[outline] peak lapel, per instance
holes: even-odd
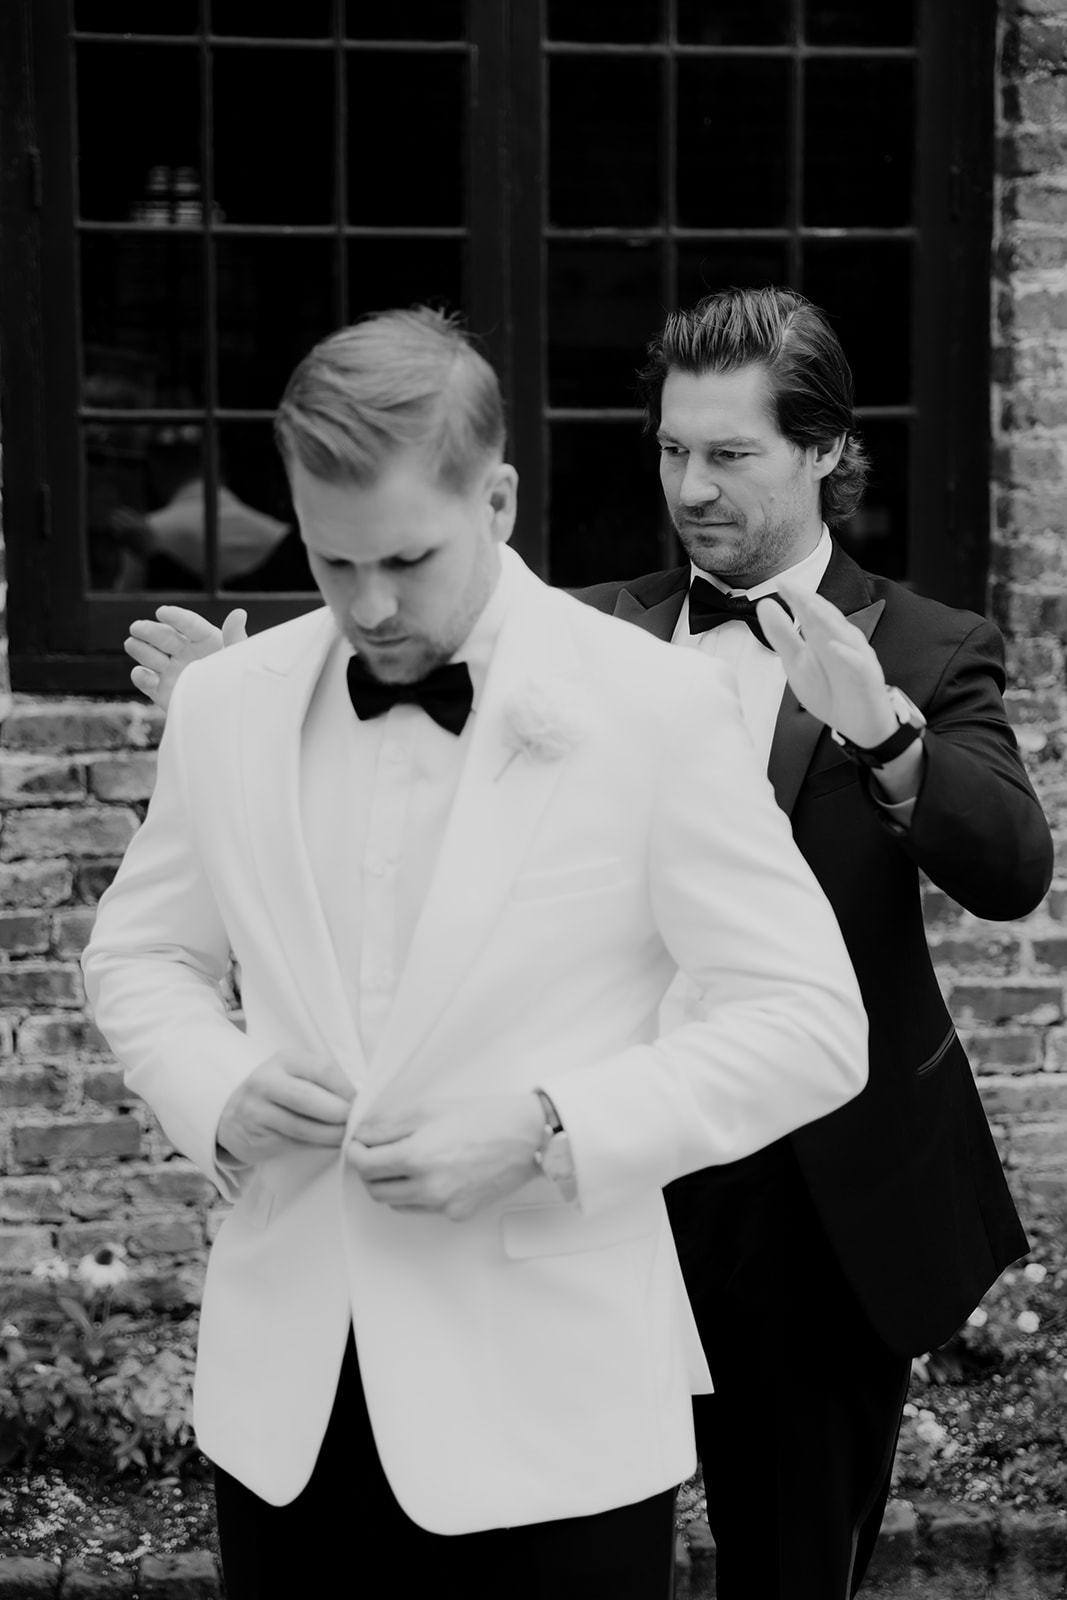
[[[293,984],[292,1002],[303,1012],[308,1037],[318,1036],[326,1053],[357,1081],[364,1075],[362,1049],[346,996],[305,848],[299,800],[299,762],[303,718],[334,635],[331,621],[327,613],[320,629],[311,631],[304,648],[249,667],[245,683],[242,723],[242,766],[248,835],[263,898]]]
[[[688,586],[689,569],[681,568],[654,575],[655,583],[647,579],[636,580],[632,586],[621,588],[617,595],[613,614],[620,619],[633,623],[666,642],[672,638]]]
[[[787,683],[776,723],[768,763],[768,773],[778,805],[787,815],[791,814],[824,724],[805,710]],[[836,544],[819,592],[841,609],[850,621],[870,640],[885,605],[885,600],[870,601],[870,593],[860,568]]]
[[[513,751],[506,740],[505,701],[532,678],[557,677],[571,685],[580,684],[581,668],[560,604],[533,575],[524,575],[496,644],[481,702],[474,714],[471,741],[437,863],[385,1029],[370,1066],[370,1087],[373,1091],[408,1062],[443,1013],[487,943],[531,839],[567,765],[567,759],[543,760]]]

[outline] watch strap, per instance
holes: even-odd
[[[911,723],[903,723],[886,739],[873,748],[862,748],[834,731],[832,736],[845,753],[846,757],[857,764],[870,769],[881,767],[901,754],[916,740],[922,737],[922,727]]]

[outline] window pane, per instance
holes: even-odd
[[[659,171],[662,121],[662,77],[659,59],[626,59],[598,57],[557,57],[549,62],[549,217],[553,224],[569,227],[656,225],[662,218]]]
[[[329,52],[224,49],[214,51],[215,197],[224,221],[231,223],[327,224],[334,215],[334,89],[332,61]],[[297,105],[299,115],[288,114]]]
[[[581,42],[648,42],[661,38],[663,23],[663,0],[618,0],[606,6],[601,0],[548,0],[547,14],[548,36],[553,39]]]
[[[558,422],[551,426],[550,535],[550,582],[566,587],[635,576],[661,565],[659,530],[664,516],[654,443],[643,435],[640,422]]]
[[[854,374],[858,405],[907,404],[911,398],[911,307],[912,245],[906,241],[834,241],[809,242],[804,249],[803,292],[829,314]]]
[[[81,44],[76,55],[80,214],[89,220],[163,221],[152,209],[161,184],[168,193],[175,188],[179,173],[198,188],[200,157],[200,91],[198,57],[196,47]]]
[[[202,426],[198,422],[177,422],[144,426],[88,424],[84,435],[87,500],[87,533],[91,588],[118,592],[203,589],[205,500]]]
[[[904,226],[912,220],[913,155],[915,146],[913,62],[912,61],[810,60],[806,63],[805,104],[804,220],[810,226]]]
[[[791,0],[718,0],[712,5],[706,0],[677,0],[677,36],[681,43],[711,45],[778,44],[790,42],[793,36]]]
[[[808,43],[818,45],[846,45],[850,44],[904,46],[914,43],[916,36],[916,8],[914,0],[806,0],[806,37]]]
[[[154,34],[194,34],[199,27],[199,0],[152,0],[150,5],[144,0],[74,0],[74,27],[81,31]]]
[[[315,587],[291,502],[287,479],[269,422],[227,422],[219,426],[219,477],[218,526],[221,588],[238,592],[314,591]]]
[[[460,40],[467,36],[465,0],[391,0],[390,4],[383,6],[375,0],[348,0],[346,29],[348,38],[411,40]]]
[[[788,252],[786,244],[769,241],[721,242],[717,240],[678,247],[678,306],[689,307],[708,294],[732,286],[747,288],[788,283]]]
[[[635,406],[635,369],[662,314],[659,244],[649,241],[628,246],[550,242],[548,261],[548,353],[549,401],[556,406]]]
[[[788,209],[790,70],[787,60],[699,59],[678,62],[678,126],[677,215],[682,226],[723,228],[785,225]]]
[[[288,38],[328,37],[332,35],[332,0],[300,0],[300,4],[293,4],[291,0],[211,0],[211,24],[213,33],[234,36]],[[306,108],[302,101],[301,110]]]
[[[466,56],[358,52],[348,56],[348,221],[353,224],[448,226],[464,223]],[[393,107],[396,113],[383,125],[383,107]]]
[[[910,447],[910,424],[905,420],[872,420],[860,423],[861,434],[872,463],[872,472],[867,491],[857,513],[837,531],[846,550],[867,569],[899,581],[907,575],[908,488]]]
[[[466,308],[464,277],[465,244],[461,241],[430,239],[375,239],[359,237],[348,241],[348,315],[350,321],[369,311],[405,307],[415,304],[431,304],[447,311],[460,311]]]
[[[334,248],[330,240],[261,238],[221,238],[217,245],[218,293],[219,402],[225,407],[275,409],[293,368],[311,347],[335,327]]]
[[[93,406],[195,407],[204,403],[203,348],[202,244],[200,238],[167,231],[158,235],[130,233],[114,236],[98,233],[84,235],[80,242],[84,377],[83,403]]]

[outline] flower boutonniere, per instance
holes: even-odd
[[[589,728],[589,709],[584,693],[561,676],[529,680],[504,701],[505,741],[512,751],[494,781],[499,781],[517,756],[524,755],[537,762],[554,762],[560,760],[583,740]]]

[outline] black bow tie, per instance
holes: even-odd
[[[443,728],[457,736],[462,732],[472,707],[473,689],[466,662],[450,663],[437,667],[422,679],[411,683],[382,682],[372,676],[360,657],[352,656],[348,664],[347,683],[353,707],[360,720],[368,720],[383,714],[400,702],[420,705]]]
[[[704,579],[694,578],[689,591],[689,626],[691,634],[705,632],[731,620],[739,620],[747,625],[755,637],[765,648],[772,649],[757,619],[756,602],[745,597],[728,595]],[[775,592],[761,598],[776,600],[792,619],[792,612],[782,597]]]

